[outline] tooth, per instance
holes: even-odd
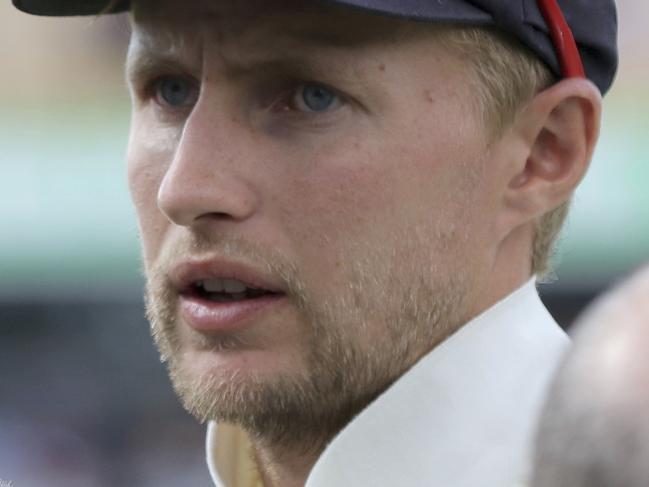
[[[239,281],[233,280],[227,280],[227,279],[223,281],[224,288],[226,292],[233,294],[245,293],[246,289],[247,289],[246,285]]]
[[[224,280],[220,279],[207,279],[202,282],[203,289],[207,292],[223,292],[225,288],[224,285]]]

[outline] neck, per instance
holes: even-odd
[[[481,273],[483,279],[476,287],[476,295],[473,300],[476,306],[473,310],[473,315],[476,315],[492,306],[528,281],[532,278],[532,271],[530,253],[534,236],[534,230],[531,224],[514,229],[501,243],[488,269]]]
[[[255,458],[264,487],[304,487],[309,474],[324,448],[312,448],[298,447],[292,448],[268,446],[259,441],[253,441],[253,446]]]

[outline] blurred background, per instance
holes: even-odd
[[[0,3],[0,170],[0,479],[22,486],[209,486],[210,482],[204,462],[204,429],[183,411],[176,400],[149,336],[141,299],[142,284],[136,223],[126,187],[124,152],[127,140],[130,107],[122,73],[128,30],[124,16],[96,19],[43,19],[20,14],[6,2]],[[590,172],[577,194],[574,208],[561,240],[556,282],[542,287],[543,299],[559,322],[568,328],[577,313],[597,294],[649,258],[649,40],[647,0],[619,0],[621,65],[617,83],[605,101],[603,135]]]

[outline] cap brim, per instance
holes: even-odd
[[[75,16],[96,15],[104,13],[115,13],[128,11],[130,7],[130,1],[126,0],[121,0],[117,2],[112,2],[109,0],[12,0],[13,5],[20,10],[31,14],[45,16]]]
[[[324,2],[405,19],[443,23],[459,23],[467,25],[494,25],[517,38],[549,66],[558,78],[563,74],[552,42],[548,34],[546,23],[539,11],[534,0],[526,0],[519,4],[519,8],[510,9],[508,2],[501,2],[496,10],[496,0],[319,0]],[[568,21],[573,20],[572,28],[579,46],[588,77],[605,93],[610,86],[617,68],[616,34],[617,28],[614,0],[600,1],[598,7],[591,12],[580,2],[567,2],[565,15]],[[45,16],[74,16],[124,12],[130,9],[130,0],[11,0],[15,7],[27,13]],[[521,7],[530,2],[526,10]]]
[[[441,2],[426,0],[401,0],[397,3],[393,0],[327,0],[325,2],[354,7],[368,11],[376,12],[397,17],[419,20],[454,21],[461,21],[465,23],[490,23],[491,17],[487,12],[467,2]],[[115,3],[108,0],[12,0],[15,7],[27,13],[45,16],[70,16],[97,15],[101,13],[114,13],[127,11],[130,7],[130,0],[121,0]]]

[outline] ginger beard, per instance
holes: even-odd
[[[210,241],[195,237],[162,254],[157,263],[147,271],[146,309],[154,340],[167,367],[174,388],[185,408],[201,422],[208,420],[238,424],[254,438],[265,443],[290,447],[303,446],[308,450],[321,448],[348,422],[427,352],[454,330],[466,319],[467,273],[458,268],[451,272],[433,268],[433,262],[462,262],[458,259],[440,257],[455,237],[446,234],[444,248],[435,248],[429,238],[426,243],[413,238],[396,246],[367,246],[360,252],[349,251],[345,276],[346,287],[329,296],[312,296],[308,283],[300,280],[297,270],[282,256],[239,240]],[[303,343],[296,343],[304,363],[271,377],[254,370],[238,371],[231,370],[197,374],[189,369],[184,344],[180,337],[177,309],[178,297],[167,279],[170,264],[183,255],[196,255],[197,251],[241,258],[260,264],[284,281],[290,305],[297,308],[300,318],[298,325],[306,338]],[[235,338],[217,341],[195,332],[200,348],[216,353],[230,353],[246,345]]]

